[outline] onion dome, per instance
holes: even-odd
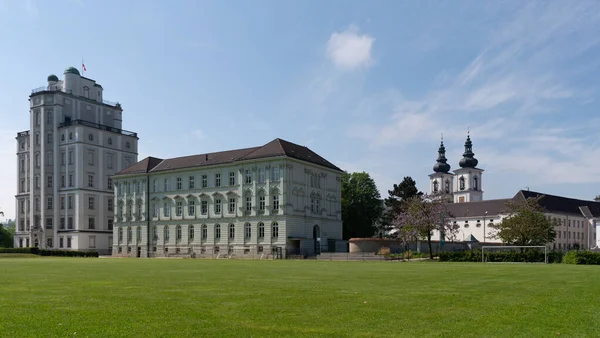
[[[59,80],[57,76],[53,74],[52,74],[48,76],[47,79],[48,82],[58,82]]]
[[[80,72],[74,67],[70,67],[66,69],[64,73],[69,73],[73,74],[80,75]]]
[[[459,162],[459,166],[463,168],[476,168],[477,164],[478,164],[478,160],[474,158],[474,154],[472,151],[472,143],[470,139],[470,138],[469,134],[465,143],[465,152],[463,153],[463,157]]]
[[[437,161],[433,168],[434,172],[439,173],[448,173],[451,167],[448,163],[447,165],[447,160],[445,156],[445,148],[443,142],[442,140],[438,151],[438,156]]]

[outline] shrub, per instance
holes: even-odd
[[[513,251],[491,251],[485,253],[486,261],[489,262],[544,262],[544,253],[537,250],[517,250]],[[466,250],[468,251],[446,252],[439,252],[439,261],[460,262],[482,262],[482,254],[481,250]],[[548,263],[561,263],[563,254],[561,252],[553,251],[547,254]]]
[[[566,264],[595,265],[600,265],[600,252],[582,251],[569,251],[564,255],[563,262]]]
[[[39,254],[39,248],[35,247],[24,247],[20,248],[0,248],[0,253],[13,253],[32,254]]]
[[[66,250],[46,250],[40,249],[36,247],[30,247],[26,248],[0,248],[0,253],[14,253],[33,254],[43,256],[49,256],[72,257],[97,257],[99,256],[97,252],[74,251]]]

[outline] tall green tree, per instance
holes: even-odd
[[[355,172],[353,173],[344,173],[342,176],[342,198],[341,202],[342,206],[343,236],[344,239],[359,237],[372,237],[376,229],[375,223],[381,218],[383,207],[380,199],[380,195],[374,181],[367,172]]]
[[[0,247],[13,247],[13,238],[15,229],[14,228],[14,223],[7,222],[7,224],[0,224]],[[4,216],[4,212],[0,211],[0,216]]]
[[[494,223],[491,227],[497,230],[497,234],[492,234],[492,236],[508,244],[524,246],[529,245],[545,245],[554,241],[556,236],[555,226],[558,224],[544,215],[544,209],[538,202],[545,196],[541,195],[533,198],[509,200],[506,204],[506,211],[508,216],[498,223]]]
[[[409,176],[405,176],[400,184],[394,184],[392,190],[388,190],[389,197],[384,200],[386,208],[380,223],[380,230],[390,230],[395,219],[406,210],[406,203],[412,198],[416,196],[422,196],[423,192],[419,191],[413,178]]]

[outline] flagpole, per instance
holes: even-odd
[[[81,65],[82,69],[81,67],[82,73],[82,77],[84,75],[84,71],[83,66],[84,65],[83,56],[82,58]]]

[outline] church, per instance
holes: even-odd
[[[433,173],[429,175],[430,179],[430,195],[448,202],[447,207],[451,215],[450,221],[460,228],[455,238],[440,238],[439,232],[434,233],[433,241],[473,243],[492,245],[499,245],[504,244],[496,236],[496,231],[492,226],[508,216],[505,210],[506,203],[511,200],[521,200],[544,195],[539,204],[544,208],[546,217],[557,221],[556,238],[553,243],[548,243],[548,248],[556,250],[567,250],[577,247],[584,249],[600,248],[600,200],[584,200],[552,195],[526,190],[520,190],[511,198],[484,200],[482,175],[484,170],[478,167],[479,163],[473,151],[473,143],[468,133],[464,146],[464,153],[458,164],[459,168],[451,172],[451,167],[445,154],[446,150],[442,140],[438,150],[438,158],[433,167]]]

